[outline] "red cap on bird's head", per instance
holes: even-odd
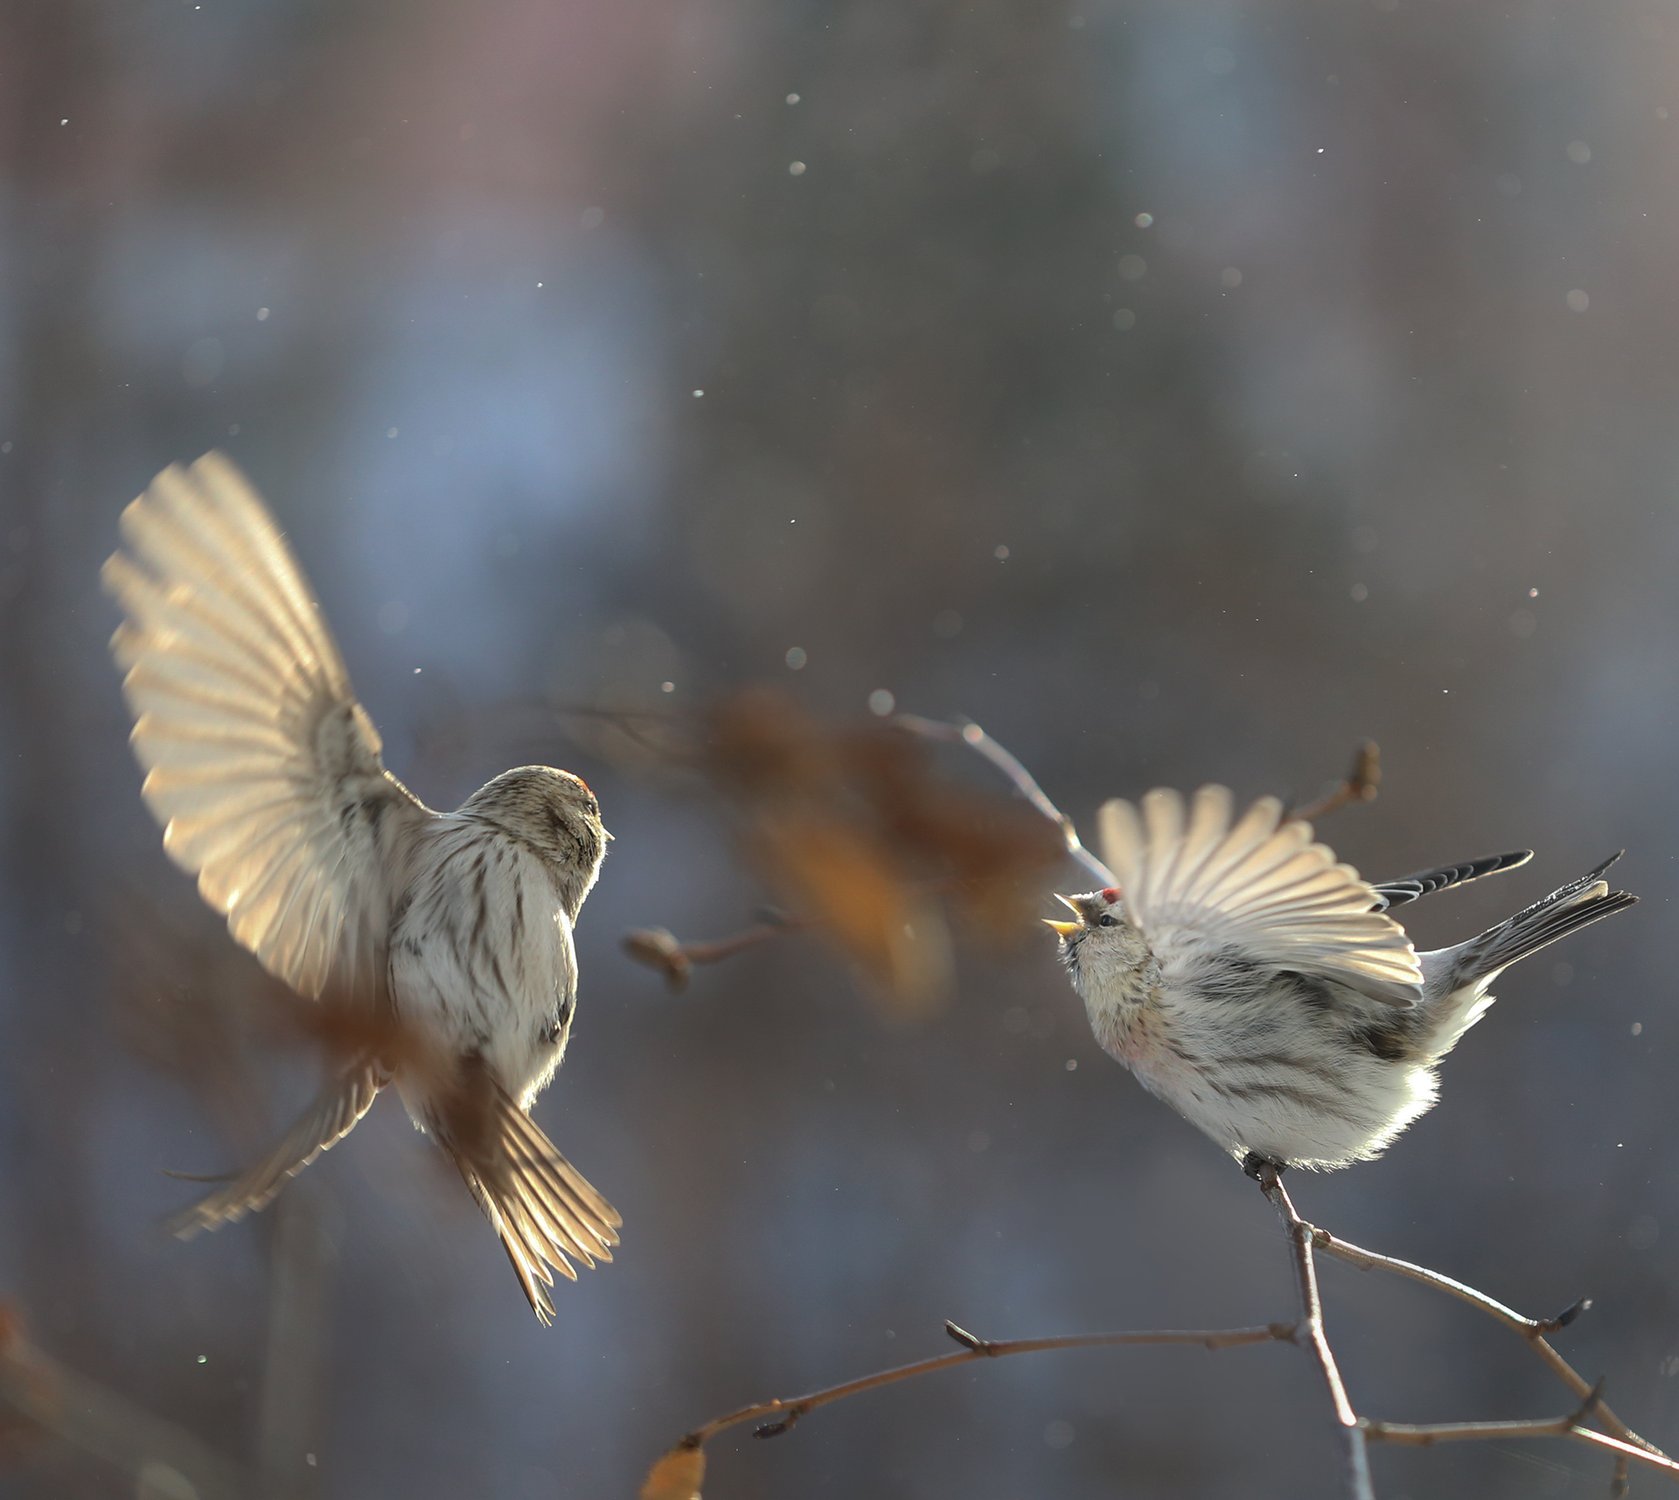
[[[1122,893],[1120,888],[1116,886],[1101,889],[1100,895],[1110,905],[1117,903],[1121,899]]]

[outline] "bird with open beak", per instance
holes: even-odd
[[[1188,799],[1171,790],[1150,791],[1137,806],[1115,799],[1100,811],[1101,849],[1118,885],[1061,899],[1073,919],[1048,921],[1099,1044],[1145,1086],[1254,1173],[1263,1165],[1328,1169],[1375,1157],[1437,1100],[1437,1063],[1493,1003],[1489,987],[1504,969],[1574,931],[1632,906],[1638,899],[1601,878],[1618,855],[1464,944],[1419,954],[1391,912],[1415,899],[1527,863],[1525,850],[1434,868],[1396,880],[1369,885],[1269,796],[1237,816],[1230,791],[1207,785]]]

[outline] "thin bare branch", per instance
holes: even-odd
[[[1293,811],[1292,818],[1299,820],[1314,821],[1354,803],[1371,801],[1377,796],[1381,777],[1379,748],[1374,741],[1365,741],[1357,747],[1352,765],[1346,777],[1331,790],[1319,799]]]
[[[784,1433],[809,1412],[820,1407],[893,1384],[980,1360],[1043,1352],[1133,1346],[1190,1346],[1213,1350],[1273,1342],[1290,1342],[1295,1336],[1294,1324],[1279,1324],[1231,1329],[1134,1331],[1071,1335],[1000,1341],[983,1339],[947,1320],[946,1333],[962,1346],[959,1351],[874,1373],[797,1397],[759,1401],[695,1427],[677,1447],[697,1448],[725,1429],[747,1422],[775,1418],[759,1427],[756,1436],[769,1437]]]
[[[1350,1401],[1326,1333],[1315,1268],[1313,1226],[1301,1219],[1280,1179],[1279,1170],[1271,1163],[1260,1163],[1257,1173],[1260,1186],[1279,1214],[1288,1237],[1302,1316],[1292,1340],[1313,1356],[1328,1391],[1345,1450],[1348,1493],[1356,1500],[1376,1500],[1370,1469],[1365,1428]]]
[[[1617,1457],[1617,1475],[1622,1465],[1636,1461],[1679,1483],[1679,1464],[1664,1455],[1583,1426],[1588,1415],[1602,1410],[1590,1399],[1579,1410],[1553,1419],[1421,1424],[1410,1424],[1365,1420],[1362,1424],[1367,1439],[1406,1446],[1431,1446],[1438,1443],[1460,1441],[1503,1441],[1563,1437],[1615,1453]]]
[[[721,939],[681,941],[666,928],[633,929],[623,937],[622,946],[629,956],[662,972],[673,991],[686,987],[693,967],[720,962],[784,934],[807,930],[815,924],[811,918],[778,917],[772,921],[761,921],[740,932]]]
[[[1561,1355],[1549,1341],[1549,1335],[1567,1326],[1591,1305],[1589,1299],[1581,1299],[1550,1319],[1536,1319],[1524,1316],[1482,1292],[1440,1272],[1354,1245],[1312,1225],[1311,1234],[1314,1247],[1362,1270],[1379,1270],[1427,1285],[1468,1304],[1521,1335],[1538,1356],[1576,1396],[1584,1400],[1593,1394],[1594,1386]],[[1633,1431],[1601,1400],[1594,1403],[1594,1414],[1608,1432],[1630,1448],[1665,1457],[1661,1450]]]
[[[1058,826],[1069,855],[1094,877],[1100,887],[1109,887],[1117,882],[1106,865],[1083,845],[1074,823],[1048,797],[1021,761],[971,720],[940,721],[909,714],[898,714],[891,721],[894,726],[910,734],[945,743],[961,743],[975,750],[1007,778],[1017,793],[1048,820]]]

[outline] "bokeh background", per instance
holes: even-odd
[[[922,1024],[889,1021],[830,949],[793,937],[704,972],[679,996],[619,951],[628,928],[727,933],[765,900],[704,784],[651,769],[564,708],[700,709],[741,685],[768,683],[838,725],[869,719],[870,702],[981,720],[1086,827],[1101,798],[1165,783],[1315,795],[1367,735],[1384,748],[1383,795],[1324,829],[1371,876],[1531,842],[1534,866],[1418,909],[1423,940],[1464,937],[1626,844],[1623,879],[1646,904],[1509,974],[1500,1005],[1448,1062],[1443,1102],[1378,1163],[1295,1187],[1302,1211],[1351,1239],[1439,1266],[1537,1314],[1594,1296],[1564,1347],[1649,1438],[1679,1443],[1679,1035],[1669,918],[1679,879],[1673,733],[1679,684],[1679,13],[1660,3],[853,3],[24,0],[0,16],[0,801],[0,1297],[35,1349],[162,1424],[144,1474],[7,1424],[0,1494],[79,1497],[212,1493],[188,1435],[268,1493],[321,1498],[629,1496],[659,1450],[707,1415],[945,1349],[944,1317],[991,1336],[1285,1319],[1293,1293],[1273,1218],[1247,1181],[1100,1054],[1042,936],[1005,952],[963,941],[955,999]],[[483,1221],[390,1100],[261,1218],[181,1246],[157,1227],[193,1190],[162,1170],[216,1171],[245,1156],[309,1094],[313,1062],[257,1023],[258,974],[167,861],[137,792],[97,576],[121,507],[162,465],[216,445],[247,467],[293,535],[400,776],[444,807],[508,764],[540,758],[587,775],[618,838],[581,926],[582,1006],[572,1055],[538,1118],[626,1215],[620,1262],[561,1290],[556,1328],[535,1326]],[[774,1444],[719,1440],[708,1495],[1276,1497],[1335,1493],[1338,1455],[1314,1372],[1294,1350],[1058,1354],[969,1368],[831,1409]],[[1513,1338],[1454,1304],[1327,1266],[1330,1327],[1361,1408],[1397,1420],[1551,1415],[1572,1404]],[[1386,1497],[1603,1494],[1604,1461],[1570,1444],[1376,1452]],[[940,772],[989,786],[957,749]]]

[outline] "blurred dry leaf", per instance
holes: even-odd
[[[703,756],[703,770],[738,812],[745,853],[773,891],[850,956],[896,1015],[922,1015],[950,991],[952,946],[939,893],[979,931],[995,937],[1024,932],[1040,879],[1065,855],[1059,833],[1017,800],[951,783],[936,772],[925,744],[885,724],[838,728],[819,723],[780,695],[759,691],[737,695],[714,710]],[[644,932],[630,951],[670,973],[672,959]]]
[[[951,977],[949,936],[935,900],[903,879],[885,849],[852,828],[811,811],[764,819],[749,841],[749,854],[781,885],[799,909],[822,914],[821,931],[840,946],[874,985],[893,998],[896,1014],[924,1015],[946,993]]]
[[[685,1438],[681,1443],[661,1456],[652,1467],[640,1491],[639,1500],[701,1500],[701,1488],[705,1472],[705,1454],[702,1446]]]

